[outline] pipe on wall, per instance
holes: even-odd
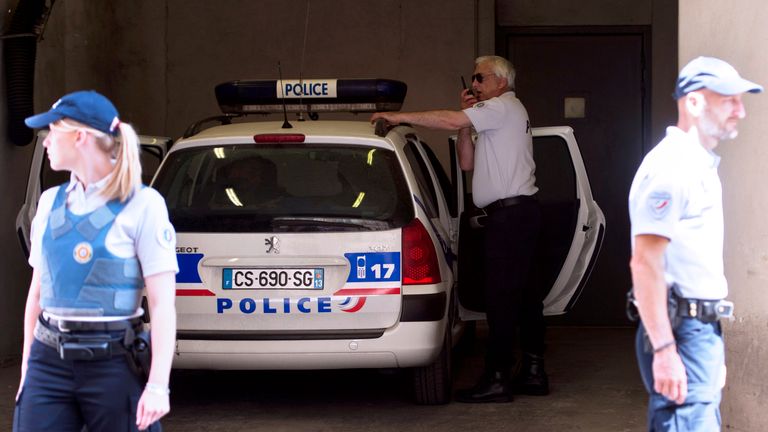
[[[4,43],[3,50],[3,64],[5,68],[7,104],[7,138],[14,144],[20,146],[29,144],[33,137],[33,131],[24,124],[24,119],[34,114],[33,103],[34,74],[38,37],[42,30],[42,24],[50,8],[46,6],[46,0],[20,0],[12,17],[7,34],[2,37]]]

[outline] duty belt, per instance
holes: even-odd
[[[110,322],[61,321],[44,318],[41,314],[34,329],[34,337],[42,343],[57,350],[63,360],[96,360],[109,358],[116,355],[124,355],[130,351],[126,348],[133,345],[139,320],[125,320]]]
[[[714,322],[721,318],[729,318],[733,317],[733,303],[725,300],[707,300],[683,298],[675,296],[677,304],[677,311],[676,316],[681,317],[696,318],[703,322]]]
[[[133,328],[141,324],[141,318],[124,319],[115,321],[84,321],[57,319],[49,316],[45,313],[40,315],[40,320],[49,327],[57,329],[62,332],[77,331],[84,331],[95,332],[99,331],[106,332],[111,332],[125,330],[129,328]]]
[[[488,211],[492,211],[507,207],[517,205],[526,202],[533,202],[537,201],[536,196],[521,195],[516,196],[497,200],[491,203],[484,207],[484,210]]]

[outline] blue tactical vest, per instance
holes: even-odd
[[[59,315],[70,316],[131,316],[138,310],[144,284],[140,264],[136,258],[120,258],[109,252],[105,245],[106,236],[116,217],[127,203],[114,199],[88,214],[76,215],[66,208],[66,184],[59,187],[42,240],[42,260],[40,305],[42,309]]]

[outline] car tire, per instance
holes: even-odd
[[[421,405],[438,405],[450,402],[452,395],[452,320],[446,326],[445,334],[442,348],[436,359],[430,364],[425,366],[412,369],[412,385],[415,402]]]

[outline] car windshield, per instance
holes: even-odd
[[[412,199],[395,152],[373,147],[328,144],[274,145],[237,144],[214,147],[199,147],[182,150],[169,154],[152,185],[165,197],[171,220],[178,232],[277,232],[358,231],[391,229],[404,226],[414,217]]]

